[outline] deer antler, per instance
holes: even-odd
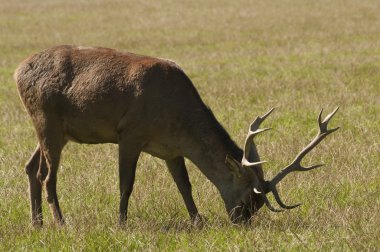
[[[285,209],[291,209],[297,207],[302,204],[291,205],[289,206],[283,203],[281,199],[277,190],[276,185],[288,174],[294,171],[307,171],[323,166],[322,164],[315,165],[308,167],[303,167],[301,164],[302,159],[316,146],[328,135],[339,129],[339,127],[332,129],[327,129],[328,123],[338,110],[339,108],[338,106],[333,112],[326,116],[326,117],[322,122],[321,118],[323,110],[322,108],[320,112],[318,118],[319,132],[317,136],[312,140],[310,144],[303,149],[297,156],[291,164],[286,167],[274,177],[271,181],[266,181],[265,185],[258,185],[259,188],[254,187],[253,189],[254,193],[259,195],[270,210],[275,212],[284,211],[273,208],[265,194],[266,193],[271,191],[274,195],[275,199],[280,206]],[[254,162],[250,162],[247,158],[248,151],[253,142],[253,138],[257,135],[261,133],[270,129],[270,128],[259,129],[260,124],[273,112],[274,108],[273,108],[266,113],[266,114],[262,116],[258,116],[252,123],[249,130],[248,134],[246,138],[243,157],[241,162],[244,167],[253,167],[266,162],[267,161]]]
[[[299,204],[288,206],[284,204],[281,200],[277,190],[276,185],[288,174],[294,171],[307,171],[323,166],[323,164],[319,164],[307,167],[303,167],[301,164],[302,159],[328,135],[334,132],[339,129],[339,127],[332,129],[327,129],[328,123],[338,110],[339,108],[338,106],[333,112],[326,116],[326,117],[322,122],[321,118],[323,110],[322,108],[320,112],[318,118],[319,132],[315,138],[299,153],[291,164],[286,167],[281,171],[270,181],[266,182],[267,191],[271,191],[273,194],[278,204],[283,208],[287,209],[291,209],[297,207],[302,204]]]
[[[267,113],[260,117],[259,115],[252,123],[251,123],[249,131],[247,136],[245,142],[243,157],[241,162],[243,167],[253,167],[261,164],[266,162],[267,161],[251,162],[249,161],[247,156],[249,152],[249,150],[253,142],[253,138],[257,135],[261,133],[270,129],[271,128],[267,128],[259,129],[261,123],[272,113],[275,108],[271,108]],[[254,193],[259,195],[262,199],[266,205],[271,211],[278,212],[282,211],[284,210],[275,209],[270,203],[267,197],[266,196],[265,192],[261,187],[261,185],[258,185],[259,188],[254,187],[253,190]]]
[[[249,152],[250,146],[251,146],[253,142],[253,138],[257,135],[268,130],[270,130],[270,128],[259,129],[260,124],[272,113],[275,108],[271,108],[267,113],[260,117],[261,116],[256,117],[256,118],[251,124],[245,142],[244,152],[243,157],[241,162],[243,166],[248,167],[256,166],[260,164],[264,163],[267,161],[251,162],[249,161],[247,156]]]

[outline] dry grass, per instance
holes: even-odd
[[[173,2],[168,0],[156,1],[48,1],[0,1],[0,250],[206,250],[311,250],[356,251],[380,249],[379,179],[380,127],[380,5],[376,0],[325,1],[278,0],[274,1],[209,1]],[[209,221],[204,229],[198,230],[191,227],[181,198],[162,161],[143,155],[139,163],[135,189],[131,200],[128,227],[124,230],[119,228],[116,221],[118,205],[116,146],[107,145],[87,146],[71,144],[65,149],[59,175],[59,194],[67,225],[61,228],[54,225],[45,203],[45,226],[40,231],[30,228],[27,183],[23,167],[37,143],[31,123],[19,100],[12,78],[13,70],[22,59],[35,52],[55,44],[97,45],[173,59],[185,69],[204,99],[237,142],[242,143],[250,119],[273,106],[281,107],[267,123],[275,130],[259,138],[259,149],[262,156],[272,162],[265,167],[266,177],[270,177],[292,158],[316,132],[315,118],[321,106],[329,110],[341,104],[341,110],[331,124],[343,127],[314,151],[308,161],[328,163],[325,168],[306,174],[294,174],[283,182],[280,189],[287,202],[303,201],[303,206],[296,210],[278,214],[262,209],[250,226],[234,226],[229,223],[219,195],[210,182],[189,161],[188,166],[198,207]]]

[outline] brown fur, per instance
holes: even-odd
[[[224,162],[228,154],[240,161],[244,152],[236,145],[203,102],[189,79],[179,67],[172,61],[116,51],[104,48],[86,48],[71,46],[59,46],[47,49],[28,58],[20,64],[15,73],[15,78],[20,96],[33,121],[39,141],[37,148],[26,168],[29,176],[32,218],[32,222],[37,225],[42,225],[41,194],[42,181],[46,183],[47,199],[56,221],[63,223],[63,219],[56,194],[56,180],[61,151],[68,141],[93,144],[100,143],[115,143],[119,145],[120,201],[120,222],[126,221],[129,196],[132,191],[137,161],[141,150],[165,160],[172,175],[183,197],[191,218],[196,221],[198,213],[191,194],[191,187],[184,162],[184,157],[191,159],[220,191],[228,212],[239,206],[242,197],[247,197],[253,176],[263,180],[262,171],[260,167],[248,176],[238,179]],[[253,196],[249,214],[244,214],[246,219],[264,203]],[[254,147],[250,154],[251,161],[260,161]],[[244,213],[235,211],[232,217],[235,221]]]

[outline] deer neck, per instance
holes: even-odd
[[[227,206],[234,197],[234,182],[232,173],[225,163],[226,157],[228,154],[240,161],[242,158],[243,152],[234,142],[220,124],[216,125],[217,121],[206,125],[198,125],[198,127],[194,128],[189,132],[186,142],[186,146],[184,155],[194,163],[201,171],[217,188]]]

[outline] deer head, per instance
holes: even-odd
[[[332,129],[327,129],[328,123],[338,110],[339,106],[332,112],[322,121],[322,115],[323,109],[319,112],[318,121],[319,131],[317,135],[296,157],[292,162],[278,173],[272,180],[266,181],[261,175],[261,165],[267,161],[262,161],[250,160],[250,151],[254,146],[254,139],[257,135],[270,129],[271,128],[259,128],[261,123],[273,112],[274,108],[268,111],[265,115],[257,117],[251,124],[245,141],[243,159],[239,162],[227,154],[226,164],[233,173],[234,179],[234,184],[237,186],[236,191],[239,191],[239,197],[235,198],[234,207],[230,211],[230,216],[233,222],[248,221],[252,215],[265,204],[272,212],[280,212],[284,209],[292,209],[301,205],[301,203],[293,205],[286,205],[280,198],[276,185],[288,174],[294,171],[309,171],[324,165],[320,164],[304,167],[301,163],[302,159],[328,135],[339,129],[339,127]],[[278,209],[272,206],[266,195],[269,191],[272,193],[277,203],[283,209]]]

